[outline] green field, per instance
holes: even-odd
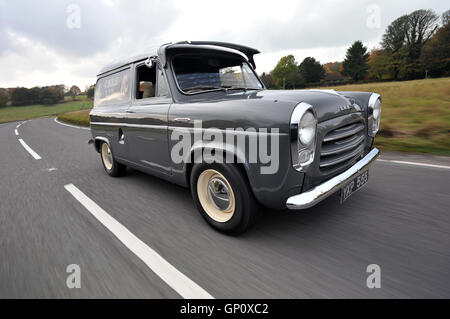
[[[10,106],[10,102],[7,107],[0,108],[0,123],[26,120],[34,118],[49,116],[55,116],[63,114],[68,112],[80,110],[88,109],[92,108],[92,100],[88,99],[84,96],[78,96],[74,102],[71,98],[66,98],[64,102],[58,104],[47,106],[41,105],[19,106]]]
[[[374,83],[331,87],[336,90],[377,92],[382,95],[383,105],[380,131],[375,140],[376,145],[382,149],[389,150],[430,153],[444,155],[450,155],[450,78],[442,78],[438,79],[432,79],[397,82]]]

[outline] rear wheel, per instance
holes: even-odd
[[[120,176],[124,174],[126,170],[126,166],[122,164],[117,162],[114,158],[113,154],[109,146],[106,142],[102,142],[101,146],[100,147],[100,153],[102,161],[103,166],[106,172],[111,176],[116,177]]]
[[[196,205],[198,209],[207,222],[214,228],[222,232],[232,234],[238,234],[243,232],[249,228],[253,223],[255,219],[257,205],[249,186],[247,180],[242,171],[238,167],[234,165],[214,164],[210,165],[204,164],[198,164],[193,167],[191,177],[191,191]]]

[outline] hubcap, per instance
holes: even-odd
[[[109,147],[106,143],[103,143],[102,146],[102,157],[105,167],[109,170],[111,170],[113,165],[113,160],[111,151]]]
[[[221,210],[225,210],[229,207],[230,201],[230,196],[228,188],[225,183],[221,180],[217,178],[214,178],[209,181],[208,186],[208,192],[209,198],[216,207]]]
[[[201,173],[197,182],[197,191],[200,203],[207,214],[213,219],[218,222],[228,222],[232,217],[235,210],[235,199],[233,191],[228,181],[222,174],[215,170],[209,169]]]

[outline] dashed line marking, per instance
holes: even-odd
[[[88,197],[73,184],[68,184],[63,187],[73,196],[99,221],[110,231],[129,249],[138,257],[157,275],[180,295],[186,299],[214,299],[211,295],[185,275],[179,271],[156,252],[137,237]]]
[[[19,141],[26,150],[33,156],[35,160],[38,160],[43,159],[32,149],[21,139],[19,139]]]

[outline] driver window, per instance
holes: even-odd
[[[155,66],[149,68],[144,65],[137,67],[136,73],[137,79],[136,78],[137,83],[136,88],[136,99],[143,99],[155,97],[156,89],[156,70]]]

